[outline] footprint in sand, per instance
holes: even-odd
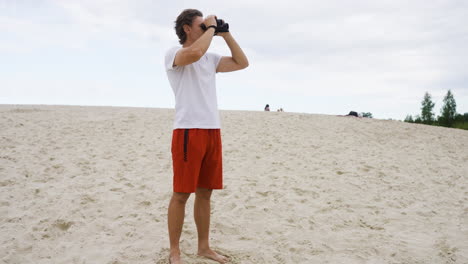
[[[446,260],[445,264],[446,263],[456,263],[457,259],[456,253],[458,250],[458,248],[454,247],[450,247],[445,239],[441,239],[443,240],[439,240],[435,245],[435,247],[439,249],[439,253],[438,255]]]
[[[67,231],[73,224],[73,222],[72,221],[68,221],[60,219],[54,222],[53,226],[63,231]]]

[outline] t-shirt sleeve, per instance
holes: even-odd
[[[209,53],[209,57],[214,66],[215,70],[216,70],[219,64],[222,57],[221,55],[214,53]]]
[[[165,67],[166,71],[173,70],[177,68],[178,66],[173,67],[174,60],[177,53],[180,48],[178,47],[174,47],[170,49],[166,52],[165,59]]]

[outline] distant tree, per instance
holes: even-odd
[[[412,115],[407,115],[404,121],[404,122],[413,123],[414,123],[414,121]]]
[[[438,120],[440,125],[448,127],[451,127],[455,121],[456,113],[456,103],[453,95],[450,89],[447,93],[443,100],[443,105],[441,111],[441,115]]]
[[[464,122],[468,122],[468,113],[464,113],[463,118],[463,120]]]
[[[455,118],[455,122],[464,122],[464,115],[460,114],[456,114]]]
[[[422,104],[421,111],[421,117],[422,123],[430,125],[433,124],[434,120],[434,116],[433,109],[435,105],[435,104],[432,100],[431,95],[427,92],[426,91],[423,101],[420,103]]]
[[[418,124],[422,123],[422,120],[420,116],[418,115],[416,115],[414,121],[414,123],[418,123]]]
[[[369,112],[363,112],[362,115],[363,117],[372,118],[373,118],[372,114]]]
[[[437,116],[437,117],[436,121],[439,126],[443,126],[444,122],[443,117],[441,116]]]

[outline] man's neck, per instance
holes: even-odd
[[[185,48],[190,46],[195,42],[191,40],[186,40],[184,44],[183,43],[182,47]]]

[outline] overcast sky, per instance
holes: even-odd
[[[219,108],[231,110],[262,110],[267,102],[273,111],[281,107],[286,111],[327,114],[346,114],[350,111],[371,112],[375,118],[404,119],[407,114],[419,114],[422,99],[427,90],[434,98],[436,115],[440,114],[443,96],[451,89],[457,102],[457,113],[468,112],[468,1],[355,0],[351,1],[270,1],[247,0],[225,1],[75,0],[0,0],[0,104],[32,104],[101,105],[174,108],[174,97],[163,67],[165,50],[179,43],[173,27],[175,18],[184,8],[197,8],[205,15],[214,14],[229,23],[231,32],[249,58],[250,65],[246,70],[230,73],[218,73],[217,78]],[[222,38],[216,36],[209,50],[224,55],[231,55]]]

